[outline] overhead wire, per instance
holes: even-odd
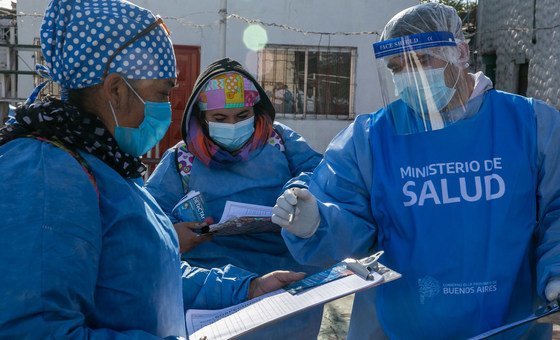
[[[306,35],[335,36],[339,35],[344,36],[367,35],[380,35],[380,31],[338,31],[332,32],[324,31],[308,30],[280,23],[272,22],[267,22],[260,19],[250,18],[233,13],[229,13],[226,19],[233,19],[245,22],[249,24],[259,24],[268,27],[273,27]],[[191,13],[181,17],[169,16],[162,16],[163,19],[168,20],[174,20],[184,26],[199,28],[211,27],[219,24],[219,19],[212,22],[203,24],[191,22],[186,19],[189,16],[193,15],[214,13],[211,11]],[[560,27],[560,23],[556,25],[536,27],[503,27],[485,31],[478,31],[473,34],[482,34],[493,33],[503,31],[513,31],[552,30]],[[18,12],[12,15],[18,17],[34,17],[41,18],[45,15],[35,12],[30,13]],[[470,17],[475,9],[471,8],[463,19],[464,23]]]

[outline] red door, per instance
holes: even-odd
[[[159,143],[141,159],[148,167],[147,178],[155,168],[161,157],[166,150],[173,146],[181,140],[181,123],[185,107],[200,71],[200,46],[174,45],[177,65],[177,87],[171,90],[170,98],[172,107],[172,122],[166,134]]]

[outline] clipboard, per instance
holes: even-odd
[[[374,279],[374,274],[379,268],[378,260],[384,252],[380,251],[363,259],[357,260],[352,258],[348,258],[322,271],[304,278],[300,280],[283,287],[283,289],[294,295],[306,290],[341,278],[350,275],[355,274],[366,280],[370,280]]]
[[[357,275],[367,280],[372,279],[374,273],[378,272],[380,265],[378,261],[381,256],[383,255],[384,251],[377,251],[379,252],[360,260],[356,260],[351,258],[343,260],[346,264],[348,269],[352,271]]]
[[[556,313],[560,312],[559,301],[553,301],[545,306],[540,308],[531,315],[523,319],[501,326],[478,335],[474,337],[467,339],[470,340],[478,340],[485,339],[490,337],[507,331],[514,328],[534,321]]]
[[[226,339],[235,338],[253,331],[265,325],[282,319],[295,314],[353,293],[387,283],[400,277],[400,274],[384,266],[376,260],[372,261],[376,254],[378,259],[381,254],[377,253],[369,257],[359,260],[347,259],[330,268],[338,266],[342,263],[346,264],[350,263],[350,268],[359,268],[356,273],[350,270],[350,274],[304,289],[292,294],[285,289],[281,289],[231,307],[215,311],[203,310],[188,310],[186,314],[186,322],[190,340],[213,339]]]

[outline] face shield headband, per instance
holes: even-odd
[[[448,32],[429,32],[390,39],[373,44],[383,100],[385,109],[392,120],[397,134],[408,134],[441,129],[462,118],[462,105],[452,105],[458,107],[458,112],[449,113],[450,103],[455,95],[459,80],[459,70],[454,65],[454,57],[457,53],[457,44],[452,34]]]
[[[449,32],[429,32],[425,33],[415,34],[382,41],[373,44],[374,53],[376,59],[386,58],[385,57],[398,55],[406,52],[445,46],[457,46],[453,34]]]

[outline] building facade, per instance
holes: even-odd
[[[175,45],[182,49],[183,59],[196,62],[196,54],[198,49],[198,65],[185,72],[200,70],[223,55],[240,61],[265,87],[278,111],[277,120],[286,123],[304,136],[316,150],[323,151],[334,135],[348,125],[357,114],[372,112],[381,107],[382,103],[372,49],[372,43],[376,42],[385,24],[394,14],[407,7],[417,4],[418,0],[353,0],[349,1],[331,0],[308,0],[304,1],[284,0],[237,0],[233,1],[217,0],[139,0],[133,2],[162,16],[172,33],[171,37]],[[21,0],[17,3],[20,44],[32,44],[37,42],[41,18],[35,15],[43,12],[48,0]],[[22,78],[17,91],[27,94],[33,89],[33,77]],[[35,63],[35,53],[23,51],[19,55],[30,64]],[[183,91],[181,97],[188,96],[188,91]],[[181,105],[176,105],[177,113],[181,110]],[[189,80],[185,78],[184,82],[187,89]],[[180,98],[176,97],[177,102],[185,102]],[[174,117],[174,122],[180,117]]]
[[[560,49],[557,42],[560,37],[560,0],[479,0],[477,23],[477,68],[483,71],[492,78],[497,89],[520,94],[541,99],[556,107],[560,108],[560,80],[558,68],[560,67]]]
[[[8,117],[10,98],[15,98],[17,91],[17,78],[16,74],[11,72],[17,70],[17,54],[13,46],[16,41],[16,18],[15,3],[8,2],[0,3],[0,124],[4,122]]]

